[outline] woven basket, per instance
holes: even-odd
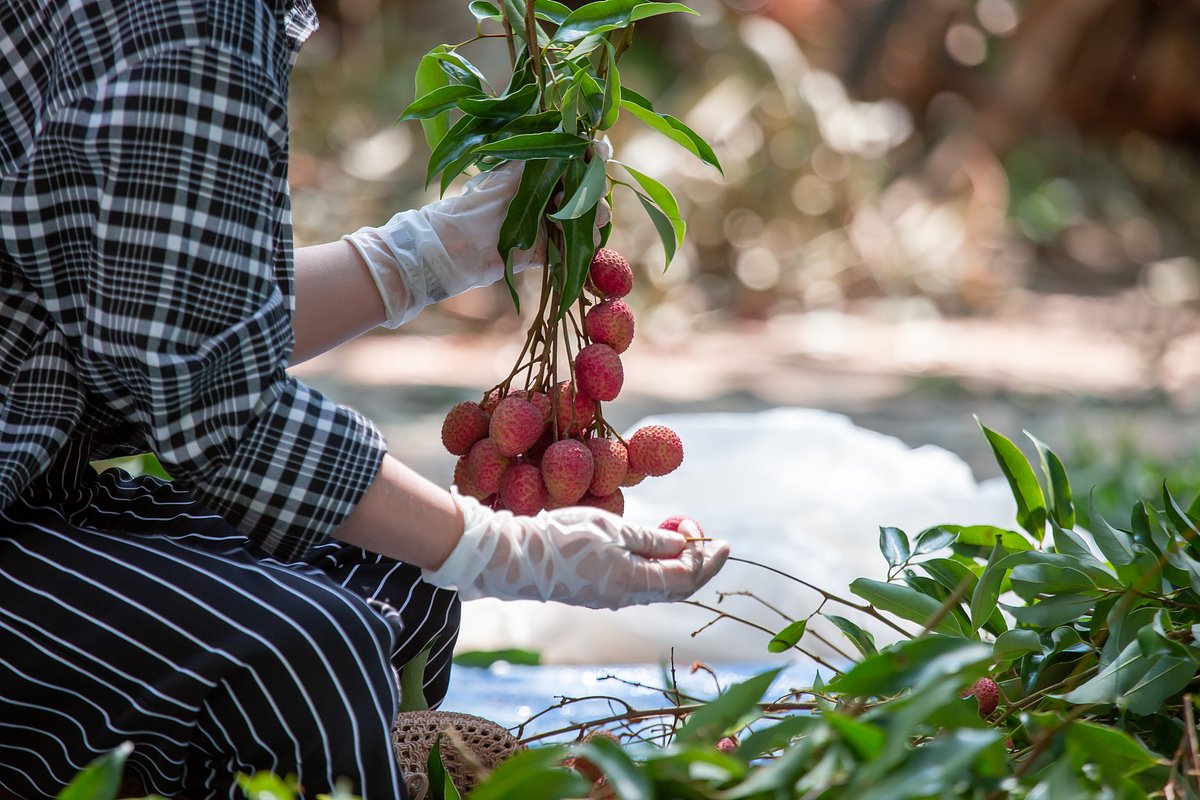
[[[412,800],[424,800],[429,790],[427,759],[438,734],[442,734],[440,748],[443,763],[456,788],[464,795],[475,786],[484,771],[491,770],[503,760],[525,748],[506,729],[491,721],[465,713],[430,711],[415,711],[398,713],[393,730],[393,741],[397,760],[405,774],[405,780]]]

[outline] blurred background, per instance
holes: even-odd
[[[622,64],[622,79],[711,142],[724,167],[724,176],[627,118],[610,132],[617,157],[665,182],[675,193],[688,226],[687,243],[665,273],[658,237],[632,198],[616,197],[613,245],[635,264],[637,335],[626,359],[626,389],[605,414],[620,428],[650,413],[804,406],[834,410],[913,445],[937,443],[964,457],[981,478],[997,473],[971,415],[1014,438],[1027,428],[1062,454],[1078,488],[1124,509],[1131,495],[1153,493],[1165,472],[1187,498],[1200,486],[1200,452],[1196,448],[1200,345],[1200,5],[1192,0],[693,0],[698,16],[669,15],[645,21]],[[305,44],[292,79],[292,181],[296,237],[301,244],[325,241],[435,198],[421,186],[428,152],[418,125],[393,122],[413,96],[413,75],[420,56],[437,44],[471,39],[475,24],[464,3],[441,0],[318,0],[321,29]],[[452,401],[480,394],[509,372],[523,326],[502,286],[473,292],[425,312],[400,332],[381,332],[295,369],[305,380],[376,419],[400,457],[445,484],[453,462],[437,442],[439,422]],[[505,79],[505,48],[493,40],[470,44],[463,53],[488,73]]]

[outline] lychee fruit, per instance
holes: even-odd
[[[550,445],[542,456],[541,465],[542,476],[549,495],[556,503],[568,505],[576,502],[584,495],[592,481],[594,468],[592,451],[582,443],[573,439],[563,439]]]
[[[621,254],[610,248],[601,248],[596,251],[589,268],[588,284],[596,293],[609,298],[623,297],[631,291],[633,284],[633,273],[629,263]]]
[[[623,384],[623,370],[620,358],[616,351],[606,343],[594,342],[581,349],[575,360],[575,376],[581,389],[598,401],[610,401],[617,397]]]
[[[646,477],[645,473],[635,471],[631,469],[627,471],[626,476],[621,483],[621,487],[628,488],[639,485]]]
[[[496,387],[489,391],[480,406],[490,415],[501,400],[512,395],[524,399],[528,399],[528,392],[520,389],[515,389],[505,390],[500,387]]]
[[[658,528],[678,532],[680,524],[686,521],[692,523],[700,534],[703,535],[703,529],[697,521],[689,517],[678,515],[672,515],[659,524]]]
[[[737,738],[730,736],[720,738],[716,744],[716,748],[720,753],[730,754],[737,751],[739,744]]]
[[[489,435],[499,452],[506,456],[513,456],[523,453],[533,445],[541,435],[545,424],[541,412],[529,401],[517,396],[509,395],[499,402],[492,414],[489,429]]]
[[[668,427],[661,425],[651,425],[639,429],[628,440],[629,467],[631,471],[641,472],[651,476],[661,476],[670,473],[681,464],[683,457],[682,443],[678,435]]]
[[[467,482],[479,493],[485,497],[496,493],[499,488],[500,477],[509,464],[511,460],[500,453],[491,439],[485,437],[473,445],[466,457],[465,465]]]
[[[987,676],[977,680],[959,696],[964,697],[974,696],[977,700],[980,716],[985,718],[991,715],[997,707],[999,702],[999,688],[996,682]]]
[[[530,392],[527,399],[542,413],[544,422],[549,423],[553,407],[552,403],[548,395],[543,392]]]
[[[634,335],[634,316],[627,303],[620,299],[610,299],[599,303],[588,310],[584,317],[584,328],[591,341],[607,344],[618,353],[622,353],[629,347]]]
[[[544,508],[548,495],[547,489],[539,469],[531,464],[513,463],[501,475],[499,486],[499,496],[505,507],[517,515],[528,516],[535,515]]]
[[[628,457],[625,445],[620,440],[604,438],[589,438],[585,443],[593,458],[594,470],[588,491],[597,496],[605,496],[611,494],[620,487],[628,472]]]
[[[476,442],[488,435],[489,425],[489,415],[479,404],[469,401],[463,401],[452,407],[445,417],[441,430],[441,438],[444,445],[451,454],[460,456],[465,455]]]
[[[624,497],[619,488],[610,494],[605,496],[597,496],[587,492],[578,502],[577,505],[582,506],[588,506],[602,509],[619,516],[623,515],[625,506]]]
[[[554,387],[552,394],[555,405],[556,425],[558,435],[563,436],[577,435],[593,423],[595,415],[594,400],[588,393],[576,386],[569,380],[564,380]]]

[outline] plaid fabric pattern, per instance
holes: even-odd
[[[286,99],[289,73],[299,45],[317,23],[309,0],[8,0],[0,8],[0,215],[0,509],[22,495],[61,500],[88,471],[65,475],[54,464],[67,445],[85,441],[93,459],[152,449],[181,484],[267,551],[285,560],[299,556],[346,517],[374,478],[385,446],[372,424],[290,378],[285,371],[292,345],[293,294]]]

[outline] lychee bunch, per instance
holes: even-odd
[[[647,476],[663,476],[679,466],[684,453],[679,436],[664,425],[651,425],[638,430],[626,442],[603,418],[602,404],[616,399],[624,384],[622,357],[634,338],[634,313],[623,299],[633,288],[633,273],[627,260],[613,249],[601,248],[594,254],[585,283],[594,299],[584,295],[572,323],[559,325],[552,303],[546,316],[535,320],[525,349],[508,379],[485,393],[480,402],[462,401],[448,411],[440,432],[447,451],[459,457],[454,467],[454,482],[460,491],[496,508],[532,516],[543,509],[575,505],[597,507],[621,516],[625,506],[624,489],[640,484]],[[557,354],[563,349],[574,357],[566,364]],[[556,348],[556,336],[566,337],[566,348]],[[518,375],[526,376],[523,388],[512,385]],[[565,365],[568,375],[556,378]]]

